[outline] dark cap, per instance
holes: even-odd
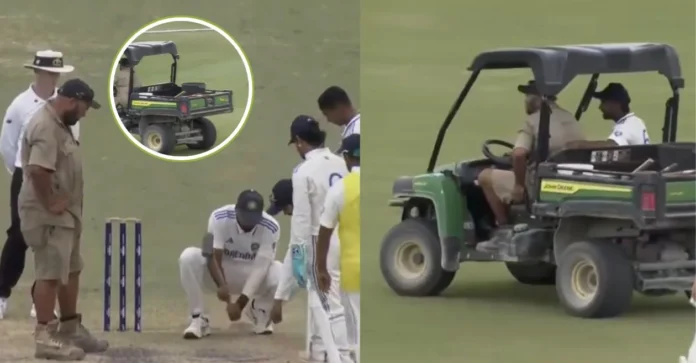
[[[296,138],[300,137],[299,138],[306,141],[313,141],[317,140],[321,138],[323,134],[318,122],[313,117],[305,115],[298,115],[293,121],[291,125],[290,132],[290,140],[288,145],[296,142]]]
[[[602,91],[593,93],[593,97],[598,99],[602,101],[613,101],[628,105],[631,101],[629,94],[626,88],[620,83],[609,83]]]
[[[57,94],[69,98],[85,102],[92,108],[97,109],[101,108],[101,104],[94,100],[94,92],[87,83],[78,78],[68,80],[58,89]]]
[[[241,226],[246,226],[250,227],[259,223],[263,219],[264,201],[260,193],[252,189],[248,189],[241,192],[238,197],[237,202],[235,206],[236,218],[238,222]]]
[[[269,197],[270,205],[266,212],[271,215],[276,215],[287,207],[292,205],[293,201],[292,200],[293,188],[291,179],[281,179],[273,186],[271,195]]]
[[[343,154],[347,154],[352,157],[356,158],[360,158],[360,134],[353,134],[348,136],[342,140],[341,145],[338,151]]]
[[[526,95],[535,95],[540,96],[541,94],[534,80],[530,80],[527,84],[523,85],[518,85],[517,90],[518,88],[518,91]],[[550,100],[554,101],[556,100],[556,96],[550,95],[546,96]]]

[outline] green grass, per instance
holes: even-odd
[[[238,125],[246,108],[248,95],[248,86],[247,75],[241,57],[233,46],[222,36],[215,31],[203,32],[146,33],[138,37],[135,41],[173,41],[176,45],[180,56],[177,75],[177,84],[189,82],[205,82],[208,90],[232,90],[233,96],[234,112],[210,117],[216,127],[218,136],[215,147],[224,141],[234,130]],[[171,56],[167,54],[144,58],[136,69],[137,75],[143,85],[155,84],[169,81],[170,75]],[[206,27],[198,24],[187,22],[175,22],[166,24],[150,29],[153,31],[179,29],[201,29]],[[200,151],[188,149],[185,145],[179,145],[173,155],[178,156],[200,153]]]
[[[224,29],[238,41],[248,56],[255,73],[256,95],[253,112],[246,126],[233,143],[214,156],[194,163],[171,163],[156,159],[138,149],[121,134],[108,108],[90,112],[82,122],[81,132],[85,178],[83,253],[86,264],[81,299],[85,321],[95,332],[101,330],[103,224],[106,216],[138,216],[143,222],[144,331],[141,335],[112,333],[107,336],[118,349],[132,345],[163,351],[181,352],[180,357],[163,359],[168,362],[190,360],[194,351],[214,348],[217,352],[260,354],[293,354],[303,345],[304,311],[301,298],[291,304],[286,323],[276,329],[278,334],[269,340],[250,338],[226,329],[223,307],[210,301],[218,338],[195,345],[181,341],[180,333],[187,323],[184,297],[178,281],[177,258],[185,246],[198,245],[210,212],[221,205],[233,203],[241,190],[252,187],[266,195],[277,180],[289,176],[300,158],[287,144],[289,124],[298,113],[319,114],[315,104],[317,95],[331,84],[343,84],[355,99],[359,97],[358,3],[330,0],[318,4],[307,0],[280,3],[270,0],[237,1],[209,0],[203,6],[189,1],[142,1],[128,0],[117,2],[74,0],[69,5],[35,0],[6,6],[0,23],[2,54],[0,68],[3,74],[3,86],[0,90],[0,108],[5,108],[16,94],[25,89],[32,79],[31,72],[22,68],[36,50],[50,48],[64,52],[66,63],[75,65],[76,71],[68,77],[80,76],[95,89],[97,99],[105,105],[111,91],[108,78],[114,57],[125,41],[141,27],[161,17],[184,14],[207,19]],[[21,283],[14,293],[8,320],[2,321],[0,350],[4,359],[24,360],[34,352],[30,333],[28,288],[33,274],[30,264]],[[195,42],[181,42],[182,80],[199,80],[205,70],[188,72],[197,53]],[[236,85],[232,70],[209,82],[210,87],[230,88],[242,93],[245,85]],[[8,206],[9,180],[9,176],[0,178],[0,204]],[[289,232],[287,218],[280,217],[284,247]],[[337,143],[339,130],[327,125],[331,143]],[[216,52],[232,51],[230,46],[216,47]],[[213,52],[206,59],[221,61]],[[336,13],[342,14],[340,23],[333,20]],[[9,210],[2,221],[9,223]]]
[[[440,298],[399,298],[384,284],[378,267],[379,245],[384,233],[399,220],[398,211],[386,206],[392,183],[397,176],[424,172],[439,126],[467,77],[466,67],[477,52],[496,47],[577,43],[650,41],[671,43],[678,48],[687,88],[683,91],[679,132],[679,140],[694,140],[694,1],[672,0],[640,4],[626,0],[604,2],[531,0],[523,3],[498,0],[478,2],[444,2],[426,3],[410,0],[396,3],[378,0],[361,3],[361,81],[362,110],[365,115],[364,209],[363,286],[363,355],[370,362],[528,362],[545,363],[626,362],[639,363],[672,362],[687,350],[694,333],[693,311],[682,296],[652,299],[636,296],[633,307],[625,316],[612,320],[591,321],[572,318],[563,313],[552,288],[523,286],[515,282],[501,264],[463,264],[453,284]],[[523,101],[515,86],[529,80],[529,70],[484,72],[448,133],[439,161],[443,163],[480,156],[480,143],[489,138],[511,140],[523,119]],[[670,93],[665,81],[657,75],[633,75],[602,77],[600,85],[619,80],[631,90],[633,110],[647,122],[652,140],[660,140],[664,103]],[[581,124],[591,138],[605,138],[612,126],[601,118],[594,102]],[[572,84],[560,97],[560,104],[574,111],[587,80],[583,78]]]

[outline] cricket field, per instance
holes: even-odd
[[[73,64],[77,71],[62,78],[81,77],[95,89],[97,100],[106,105],[112,88],[107,82],[114,58],[125,41],[143,26],[165,16],[195,16],[218,25],[238,41],[248,57],[254,72],[255,96],[251,117],[235,141],[216,155],[193,163],[170,163],[152,157],[135,147],[118,129],[109,109],[92,110],[82,122],[81,137],[86,181],[83,250],[86,266],[83,276],[80,303],[86,326],[98,335],[107,337],[113,347],[103,356],[88,356],[87,362],[294,362],[304,342],[305,303],[302,294],[288,305],[285,320],[271,337],[252,337],[244,324],[230,325],[222,305],[211,295],[208,301],[214,330],[209,339],[187,342],[180,336],[188,323],[186,302],[179,284],[177,258],[186,246],[199,245],[211,210],[234,201],[241,190],[254,187],[266,196],[277,179],[288,177],[301,158],[287,144],[290,122],[299,113],[321,116],[316,107],[316,96],[332,83],[344,86],[357,100],[359,89],[359,3],[336,0],[279,2],[274,0],[208,1],[197,3],[186,1],[144,1],[124,0],[116,2],[80,0],[63,3],[32,0],[5,6],[0,26],[3,36],[0,66],[3,76],[0,105],[4,109],[32,80],[32,72],[21,67],[40,49],[63,51],[66,64]],[[103,219],[114,216],[137,217],[143,220],[143,333],[102,333]],[[233,88],[238,102],[246,98],[245,84],[234,85],[239,71],[230,65],[231,46],[212,44],[209,50],[204,45],[213,33],[160,34],[180,43],[182,80],[204,80],[212,87]],[[33,346],[29,291],[33,274],[30,253],[25,275],[13,293],[7,319],[0,321],[0,361],[33,362]],[[0,181],[0,204],[8,207],[10,175]],[[284,254],[289,231],[287,217],[279,216],[283,239],[279,257]],[[117,321],[117,287],[112,294],[112,329]],[[229,119],[219,118],[233,129],[242,113],[239,109]],[[132,284],[129,280],[128,323],[132,330]],[[332,145],[338,142],[339,129],[327,125]],[[1,215],[4,223],[9,224],[9,206]],[[194,64],[200,61],[208,62],[209,68]],[[128,265],[131,280],[133,260]]]
[[[398,298],[382,280],[378,264],[380,241],[388,229],[399,221],[399,211],[386,206],[395,177],[425,172],[438,128],[468,76],[466,68],[477,53],[488,48],[608,42],[666,42],[677,47],[687,87],[682,94],[679,140],[694,140],[694,2],[690,0],[670,0],[638,3],[627,0],[613,0],[600,2],[531,0],[520,2],[506,0],[433,2],[372,0],[361,2],[361,93],[366,133],[362,171],[363,183],[363,218],[362,353],[366,362],[393,363],[439,362],[506,363],[512,362],[563,363],[605,362],[658,363],[676,362],[688,349],[694,333],[694,310],[682,295],[662,298],[637,297],[627,315],[611,320],[581,320],[564,315],[552,287],[529,287],[516,283],[501,264],[463,264],[454,282],[440,298]],[[523,98],[515,88],[530,78],[529,70],[484,72],[451,126],[439,160],[444,163],[480,156],[480,144],[487,139],[496,138],[512,141],[523,118]],[[610,81],[622,81],[632,94],[632,109],[647,122],[652,140],[660,140],[664,103],[670,94],[667,82],[657,74],[630,75],[600,78],[600,88]],[[592,138],[605,138],[612,126],[600,116],[595,101],[582,119],[583,130]],[[560,95],[560,104],[574,111],[588,79],[583,77]]]

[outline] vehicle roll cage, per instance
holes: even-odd
[[[556,96],[579,75],[592,75],[575,112],[575,118],[579,121],[583,113],[587,110],[592,99],[592,95],[596,90],[600,74],[636,73],[641,72],[656,72],[664,76],[668,81],[672,94],[666,102],[664,120],[662,131],[662,143],[676,142],[680,91],[684,86],[678,54],[671,45],[656,43],[616,43],[614,44],[599,44],[497,49],[483,52],[475,57],[468,69],[472,73],[450,109],[438,133],[428,166],[427,172],[431,173],[435,168],[442,144],[447,130],[476,81],[482,70],[492,70],[530,68],[537,88],[541,94],[542,102],[535,160],[547,160],[548,154],[550,109],[548,102],[548,96]]]

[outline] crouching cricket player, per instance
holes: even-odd
[[[360,134],[354,134],[343,139],[341,150],[350,173],[344,178],[336,182],[328,191],[320,219],[320,227],[316,250],[317,281],[319,289],[324,292],[330,291],[333,280],[329,271],[327,259],[334,230],[338,224],[338,230],[340,249],[340,277],[341,292],[346,297],[343,301],[347,319],[348,331],[352,333],[348,340],[355,352],[355,362],[360,363],[360,224]]]
[[[271,334],[273,328],[270,315],[282,265],[281,261],[275,261],[276,248],[280,233],[280,227],[276,220],[265,212],[263,197],[255,190],[245,190],[239,196],[236,204],[224,206],[213,211],[208,221],[208,231],[204,238],[203,248],[191,247],[185,249],[179,258],[180,276],[182,285],[188,300],[191,322],[184,332],[184,339],[200,339],[210,334],[209,321],[205,314],[203,299],[204,280],[211,278],[217,287],[217,298],[225,304],[230,321],[240,320],[243,311],[253,325],[255,334]],[[239,295],[235,301],[231,299],[231,295]]]

